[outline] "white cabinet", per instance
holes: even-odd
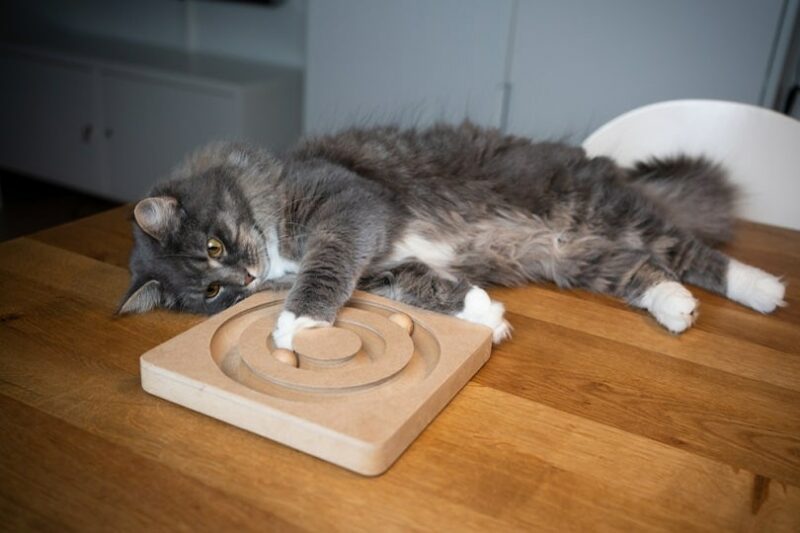
[[[82,188],[89,190],[97,188],[99,184],[94,175],[92,137],[97,133],[92,108],[93,84],[91,69],[84,65],[59,60],[5,53],[0,53],[0,72],[7,73],[0,78],[0,160],[3,166],[15,170],[46,177],[61,184],[74,184],[80,182]],[[50,148],[45,153],[39,148],[45,145]]]
[[[277,152],[291,145],[300,134],[301,73],[294,69],[94,39],[81,39],[55,43],[0,44],[0,71],[7,73],[0,80],[0,166],[114,199],[128,201],[138,199],[191,151],[212,140],[246,140]]]
[[[152,184],[153,177],[163,176],[186,154],[213,139],[229,139],[237,137],[237,109],[235,101],[227,93],[212,89],[202,90],[197,87],[161,80],[153,77],[116,71],[105,71],[101,73],[103,96],[103,134],[105,142],[106,193],[113,198],[135,198],[143,195]]]

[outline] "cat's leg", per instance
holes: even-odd
[[[698,303],[689,290],[680,283],[676,274],[665,268],[649,256],[639,256],[640,259],[627,263],[616,258],[608,262],[617,275],[606,278],[612,280],[610,292],[625,299],[631,305],[648,310],[659,323],[673,333],[681,333],[690,327],[696,318]],[[638,254],[621,254],[624,259],[635,259]]]
[[[277,348],[292,349],[294,335],[302,329],[331,326],[340,308],[350,299],[358,281],[376,253],[386,244],[386,224],[380,203],[362,191],[356,189],[341,197],[332,196],[312,212],[316,220],[302,221],[301,226],[307,229],[306,240],[296,279],[287,296],[284,307],[278,318],[272,336]]]
[[[339,232],[331,230],[318,230],[309,240],[308,250],[304,256],[295,282],[287,296],[283,311],[279,315],[273,335],[273,339],[277,347],[291,350],[294,334],[303,329],[328,326],[332,324],[339,309],[349,300],[356,285],[360,273],[369,261],[371,250],[354,241],[350,232]]]
[[[470,284],[467,280],[444,277],[421,262],[407,262],[383,272],[363,278],[358,285],[360,289],[425,309],[452,315],[465,320],[490,327],[493,332],[493,342],[498,343],[510,337],[511,327],[504,317],[504,308],[502,304],[491,300],[485,290]]]
[[[762,270],[738,261],[692,237],[688,237],[679,240],[667,250],[665,257],[673,271],[685,282],[698,286],[725,296],[744,305],[763,313],[769,313],[784,305],[785,285],[779,278]]]

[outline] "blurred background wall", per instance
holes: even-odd
[[[0,115],[0,167],[117,200],[131,200],[142,194],[192,147],[216,138],[245,138],[281,151],[303,132],[326,132],[356,124],[393,122],[411,126],[466,118],[510,132],[579,142],[612,117],[647,103],[680,98],[709,98],[733,100],[800,114],[796,93],[798,70],[798,0],[295,0],[256,2],[211,0],[5,0],[0,11]]]
[[[4,0],[2,17],[5,36],[41,35],[48,32],[57,32],[92,35],[138,43],[275,63],[301,67],[305,60],[305,27],[307,5],[305,0],[269,3],[187,0]]]
[[[466,113],[478,121],[523,134],[580,140],[612,117],[643,104],[678,98],[717,98],[768,106],[775,105],[779,79],[797,12],[797,3],[780,0],[593,0],[459,0],[376,2],[368,0],[312,1],[309,7],[305,129],[330,130],[358,120],[391,119],[411,123],[442,118],[459,120]]]

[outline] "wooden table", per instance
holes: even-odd
[[[384,476],[368,479],[143,393],[139,381],[139,354],[201,321],[198,317],[161,312],[121,318],[111,315],[128,281],[126,266],[131,241],[127,206],[0,245],[0,428],[0,517],[3,529],[153,530],[164,529],[331,530],[570,530],[800,530],[800,233],[745,223],[730,251],[742,260],[786,276],[789,283],[788,307],[766,317],[698,289],[702,312],[696,327],[679,337],[666,334],[650,317],[608,298],[544,286],[492,291],[508,308],[514,339],[496,349],[488,363]]]

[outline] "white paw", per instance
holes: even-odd
[[[787,305],[784,300],[785,290],[785,284],[778,278],[762,270],[731,259],[728,267],[726,280],[727,286],[726,293],[729,298],[763,313],[771,313],[776,307]]]
[[[303,316],[297,317],[294,313],[283,310],[279,316],[274,330],[272,334],[276,347],[291,350],[293,347],[293,337],[299,330],[310,328],[331,326],[329,322],[317,320],[307,316]]]
[[[697,317],[698,302],[684,286],[674,281],[664,281],[651,287],[643,294],[638,303],[642,307],[646,308],[656,319],[662,325],[673,333],[681,333],[691,326]]]
[[[471,288],[464,299],[464,310],[454,316],[458,318],[479,324],[487,326],[493,330],[493,342],[497,344],[509,338],[511,334],[511,326],[503,317],[505,310],[503,304],[498,302],[493,302],[484,290],[476,286]]]

